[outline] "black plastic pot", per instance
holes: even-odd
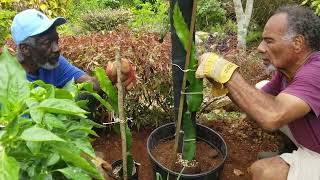
[[[226,159],[227,155],[227,149],[226,144],[222,137],[217,133],[211,129],[203,125],[197,124],[197,139],[205,142],[219,150],[222,154],[223,158],[222,162],[213,169],[206,172],[201,173],[197,174],[183,174],[180,176],[180,180],[218,180],[223,171],[224,163]],[[175,131],[175,123],[171,123],[162,126],[156,129],[152,132],[148,138],[147,145],[148,153],[153,167],[154,173],[154,177],[157,172],[162,176],[163,180],[167,180],[168,173],[169,175],[169,180],[176,180],[179,175],[179,173],[174,172],[165,167],[157,161],[153,155],[151,154],[151,150],[155,148],[159,141],[163,139],[169,139],[174,137]]]
[[[130,177],[128,177],[128,180],[138,180],[138,173],[140,164],[136,162],[134,162],[135,168],[136,169],[135,173],[133,172],[134,174]],[[121,170],[119,171],[122,171],[122,159],[120,160],[114,161],[112,164],[112,170],[113,170],[117,167],[121,167]],[[121,180],[124,178],[120,177],[116,177],[116,175],[112,174],[110,174],[110,176],[117,180]]]

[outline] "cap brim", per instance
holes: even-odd
[[[57,18],[47,21],[47,23],[42,24],[37,30],[33,32],[30,36],[34,36],[40,34],[44,32],[53,26],[59,26],[66,23],[66,19],[62,17],[57,17]]]

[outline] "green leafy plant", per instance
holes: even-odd
[[[2,85],[0,88],[0,121],[1,125],[5,126],[0,132],[0,171],[0,179],[63,179],[67,178],[74,179],[88,179],[92,178],[99,179],[104,179],[95,166],[90,160],[95,158],[94,151],[90,143],[91,139],[89,135],[98,136],[91,128],[102,126],[88,119],[86,115],[89,113],[80,107],[85,107],[86,102],[76,100],[81,89],[89,93],[94,95],[91,84],[82,84],[76,85],[71,81],[62,89],[56,88],[52,85],[46,84],[41,81],[28,82],[24,70],[14,57],[10,55],[5,47],[0,58],[0,69],[2,73],[0,80]],[[102,99],[99,99],[103,104],[109,104]]]
[[[12,20],[14,16],[16,13],[16,11],[12,10],[1,10],[0,13],[0,46],[2,47],[6,39],[8,39],[10,36],[10,30],[9,28],[12,22]]]
[[[197,20],[196,24],[198,29],[203,30],[209,29],[210,27],[215,26],[218,24],[223,24],[226,20],[226,12],[221,5],[221,2],[217,0],[200,0],[199,3],[197,13]]]
[[[91,11],[82,15],[82,23],[81,23],[84,30],[89,31],[101,31],[105,30],[106,31],[110,31],[116,28],[118,25],[125,24],[131,19],[132,19],[132,14],[130,11],[123,9],[113,9],[107,8],[109,9],[105,9],[97,11]]]
[[[188,108],[183,117],[184,117],[183,121],[184,125],[184,138],[182,158],[190,161],[194,159],[196,148],[196,132],[195,128],[192,123],[191,118],[191,113],[199,111],[199,109],[203,100],[203,93],[202,95],[203,87],[203,81],[195,78],[195,72],[197,65],[195,54],[195,47],[194,42],[189,50],[191,54],[190,57],[190,62],[188,68],[189,70],[187,76],[187,80],[189,84],[187,91],[187,98],[186,96]],[[190,34],[187,24],[185,22],[177,2],[174,7],[174,11],[173,15],[174,25],[178,36],[185,50],[188,51],[189,36]],[[183,109],[183,106],[178,107]]]
[[[168,1],[162,0],[155,0],[152,2],[147,1],[143,2],[142,0],[134,0],[135,8],[132,8],[132,11],[135,17],[132,20],[129,24],[131,28],[145,30],[151,32],[156,32],[165,35],[167,31],[168,33],[169,27],[169,5]]]

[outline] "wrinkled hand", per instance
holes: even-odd
[[[133,64],[131,64],[129,60],[122,58],[121,61],[121,67],[122,77],[121,79],[122,83],[126,90],[128,90],[132,88],[135,85],[136,81]],[[109,78],[114,84],[117,83],[117,69],[116,62],[111,62],[109,61],[106,69],[106,73]]]
[[[198,78],[206,78],[211,82],[212,86],[212,94],[215,96],[219,96],[224,95],[229,92],[228,91],[226,87],[223,84],[230,80],[231,77],[233,73],[238,67],[237,65],[233,63],[228,61],[214,53],[204,53],[200,58],[200,63],[198,69],[197,67],[196,76]]]

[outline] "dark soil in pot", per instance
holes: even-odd
[[[189,171],[186,169],[184,170],[184,174],[193,174],[206,172],[210,170],[215,168],[216,166],[221,164],[223,162],[223,158],[222,154],[219,150],[203,141],[197,141],[196,154],[195,159],[197,163],[198,161],[198,165],[196,168]],[[174,141],[173,137],[170,139],[166,140],[161,140],[159,143],[151,152],[158,162],[169,169],[179,173],[182,169],[182,167],[177,165],[176,163],[172,163],[175,161],[172,151],[173,151]]]

